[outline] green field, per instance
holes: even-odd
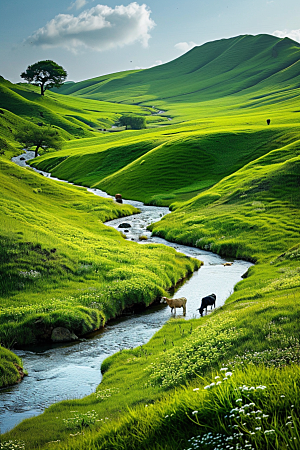
[[[102,224],[103,220],[135,212],[130,207],[94,197],[84,189],[45,179],[31,170],[18,168],[9,161],[10,156],[21,152],[13,137],[15,130],[28,120],[39,121],[41,104],[43,114],[65,140],[62,151],[45,153],[31,162],[33,166],[80,185],[97,187],[113,194],[120,191],[124,197],[158,205],[169,205],[173,213],[151,226],[152,232],[169,240],[209,250],[231,258],[244,258],[255,263],[223,307],[206,317],[189,321],[171,320],[143,347],[114,354],[103,363],[104,379],[94,394],[81,400],[66,401],[52,406],[41,416],[24,422],[2,437],[5,444],[28,448],[87,449],[211,449],[215,448],[298,449],[300,436],[299,417],[299,386],[300,214],[300,107],[300,45],[289,39],[261,35],[239,37],[212,42],[196,48],[174,61],[151,69],[119,73],[75,83],[67,83],[59,91],[47,92],[44,99],[39,98],[37,88],[1,81],[1,150],[1,228],[1,249],[2,275],[0,339],[9,347],[16,334],[19,344],[40,339],[48,326],[68,321],[79,334],[98,327],[131,303],[133,294],[146,306],[183,276],[197,268],[197,263],[160,246],[138,246]],[[140,131],[111,128],[122,114],[129,112],[146,115],[148,128]],[[32,322],[42,316],[41,334],[32,333]],[[21,273],[40,274],[25,277]]]

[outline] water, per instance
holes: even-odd
[[[100,366],[104,359],[121,349],[134,347],[145,344],[163,325],[172,316],[168,306],[163,304],[150,307],[144,312],[139,314],[126,316],[110,322],[102,330],[92,334],[77,342],[69,344],[60,344],[36,347],[29,350],[18,350],[14,352],[23,359],[24,367],[29,374],[20,384],[0,390],[0,429],[1,433],[8,431],[24,419],[42,413],[45,408],[56,402],[66,399],[81,398],[92,393],[101,381]],[[186,319],[199,317],[197,310],[200,305],[202,297],[212,293],[217,295],[216,307],[220,307],[233,291],[234,286],[252,264],[241,260],[235,260],[231,266],[223,266],[225,260],[213,253],[198,249],[168,242],[160,238],[152,237],[150,232],[146,230],[147,225],[156,221],[169,212],[168,208],[162,208],[144,205],[140,202],[124,200],[124,203],[129,203],[137,207],[141,210],[140,214],[107,222],[108,225],[121,230],[118,226],[122,223],[128,223],[132,226],[124,229],[128,239],[139,241],[139,237],[143,235],[148,237],[148,241],[141,241],[141,245],[148,242],[153,242],[168,245],[185,254],[199,259],[204,262],[203,266],[188,279],[177,291],[175,297],[186,297],[188,301]],[[13,159],[16,163],[25,166],[26,160],[34,158],[34,152],[29,152]],[[93,189],[87,189],[97,195],[109,197],[105,192]],[[176,316],[182,318],[182,309],[178,309]],[[50,176],[46,172],[43,176]],[[20,160],[21,156],[27,159]]]

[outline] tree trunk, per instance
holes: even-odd
[[[35,151],[35,159],[38,155],[38,149],[40,148],[41,144],[39,143],[36,148]]]
[[[44,90],[45,92],[44,87],[44,83],[41,83],[41,96],[44,96]]]

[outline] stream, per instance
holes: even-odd
[[[123,316],[106,324],[104,328],[87,336],[74,343],[41,345],[25,350],[16,350],[15,353],[22,358],[25,368],[29,374],[20,384],[0,389],[0,432],[3,433],[11,429],[24,419],[41,414],[47,407],[56,402],[67,399],[78,399],[93,393],[101,380],[100,364],[110,355],[122,349],[132,348],[145,344],[164,324],[172,316],[168,305],[160,304],[151,306],[141,313]],[[149,224],[157,221],[170,212],[167,208],[148,206],[136,201],[124,200],[124,203],[128,203],[140,209],[140,214],[110,221],[105,224],[124,232],[127,238],[139,242],[141,246],[150,242],[168,245],[185,254],[201,260],[205,264],[176,290],[176,297],[186,297],[188,301],[186,319],[199,317],[198,310],[202,297],[212,293],[217,295],[216,307],[221,307],[233,291],[235,285],[252,264],[242,260],[234,260],[232,266],[223,266],[226,260],[213,253],[195,248],[169,242],[157,237],[152,237],[150,232],[146,229]],[[21,166],[26,166],[26,160],[33,159],[34,152],[27,153],[11,159]],[[87,188],[90,192],[103,197],[111,197],[101,190]],[[117,227],[124,222],[132,226],[122,229]],[[138,241],[141,235],[149,237],[147,241]],[[175,316],[183,317],[181,308]],[[50,177],[48,173],[37,171],[45,176]]]

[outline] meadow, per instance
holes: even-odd
[[[81,188],[50,180],[28,168],[21,168],[10,162],[10,158],[22,152],[21,146],[13,139],[19,127],[44,120],[57,129],[66,142],[84,136],[102,135],[98,128],[91,129],[89,125],[83,123],[79,133],[78,120],[74,122],[71,116],[75,111],[86,123],[88,115],[94,126],[102,126],[115,121],[121,112],[135,111],[134,107],[111,105],[109,109],[99,102],[62,98],[49,92],[42,100],[34,86],[14,85],[6,80],[1,80],[1,150],[0,253],[1,291],[0,322],[0,341],[2,346],[0,359],[1,385],[11,384],[20,378],[17,366],[22,367],[22,361],[6,349],[50,341],[52,329],[58,326],[65,326],[78,336],[103,327],[107,320],[122,314],[123,310],[138,305],[146,307],[162,295],[180,279],[199,267],[199,262],[190,260],[170,249],[159,246],[140,246],[126,240],[124,235],[103,225],[105,221],[139,212],[129,205],[120,205],[109,199],[101,199]]]
[[[116,102],[113,106],[136,108],[148,117],[148,129],[137,131],[100,132],[92,126],[81,139],[67,139],[62,151],[43,154],[31,164],[60,178],[153,204],[170,206],[172,213],[150,227],[153,233],[169,240],[209,250],[231,258],[242,258],[255,262],[224,305],[205,317],[191,320],[172,319],[145,345],[136,349],[124,350],[108,358],[102,365],[103,379],[95,393],[81,400],[69,400],[51,406],[41,416],[25,421],[2,437],[2,448],[48,448],[68,450],[128,449],[295,449],[299,449],[299,363],[300,357],[299,334],[300,266],[299,217],[300,195],[299,73],[300,49],[294,41],[264,35],[239,37],[206,44],[195,49],[173,62],[144,71],[125,72],[78,83],[68,83],[58,92],[47,93],[48,100],[66,98],[66,102]],[[128,302],[138,292],[148,304],[187,272],[196,269],[195,262],[160,247],[152,246],[138,247],[102,225],[104,218],[125,214],[124,207],[91,197],[85,190],[46,180],[28,170],[24,171],[1,159],[8,173],[19,174],[18,182],[28,197],[28,186],[41,191],[31,193],[31,198],[38,195],[44,225],[35,241],[30,228],[11,222],[8,228],[13,239],[8,246],[11,270],[28,271],[28,262],[41,258],[33,269],[43,274],[43,283],[38,276],[22,293],[8,293],[3,314],[9,314],[14,302],[21,302],[30,320],[32,308],[51,306],[60,310],[63,303],[78,310],[72,319],[75,324],[79,313],[88,315],[92,327],[101,320],[102,311],[107,315],[117,291],[111,292],[117,281],[121,300],[129,285]],[[91,317],[91,297],[98,295],[101,288],[103,308]],[[96,286],[95,292],[70,294],[80,281],[83,287]],[[136,281],[136,275],[152,289],[142,295]],[[53,322],[52,311],[36,310],[36,314],[42,314],[46,323]],[[45,305],[40,302],[39,290],[46,287],[45,266],[48,272]],[[46,212],[50,203],[49,213],[56,216],[55,236]],[[30,212],[28,200],[20,216],[38,214]],[[27,246],[26,241],[40,244],[38,251]],[[103,270],[103,251],[109,268]],[[18,328],[18,320],[11,317],[13,326]],[[20,204],[19,194],[11,203]],[[166,263],[160,266],[163,250]],[[133,261],[131,251],[139,254]],[[50,253],[53,246],[60,252]],[[40,256],[45,249],[51,254]]]

